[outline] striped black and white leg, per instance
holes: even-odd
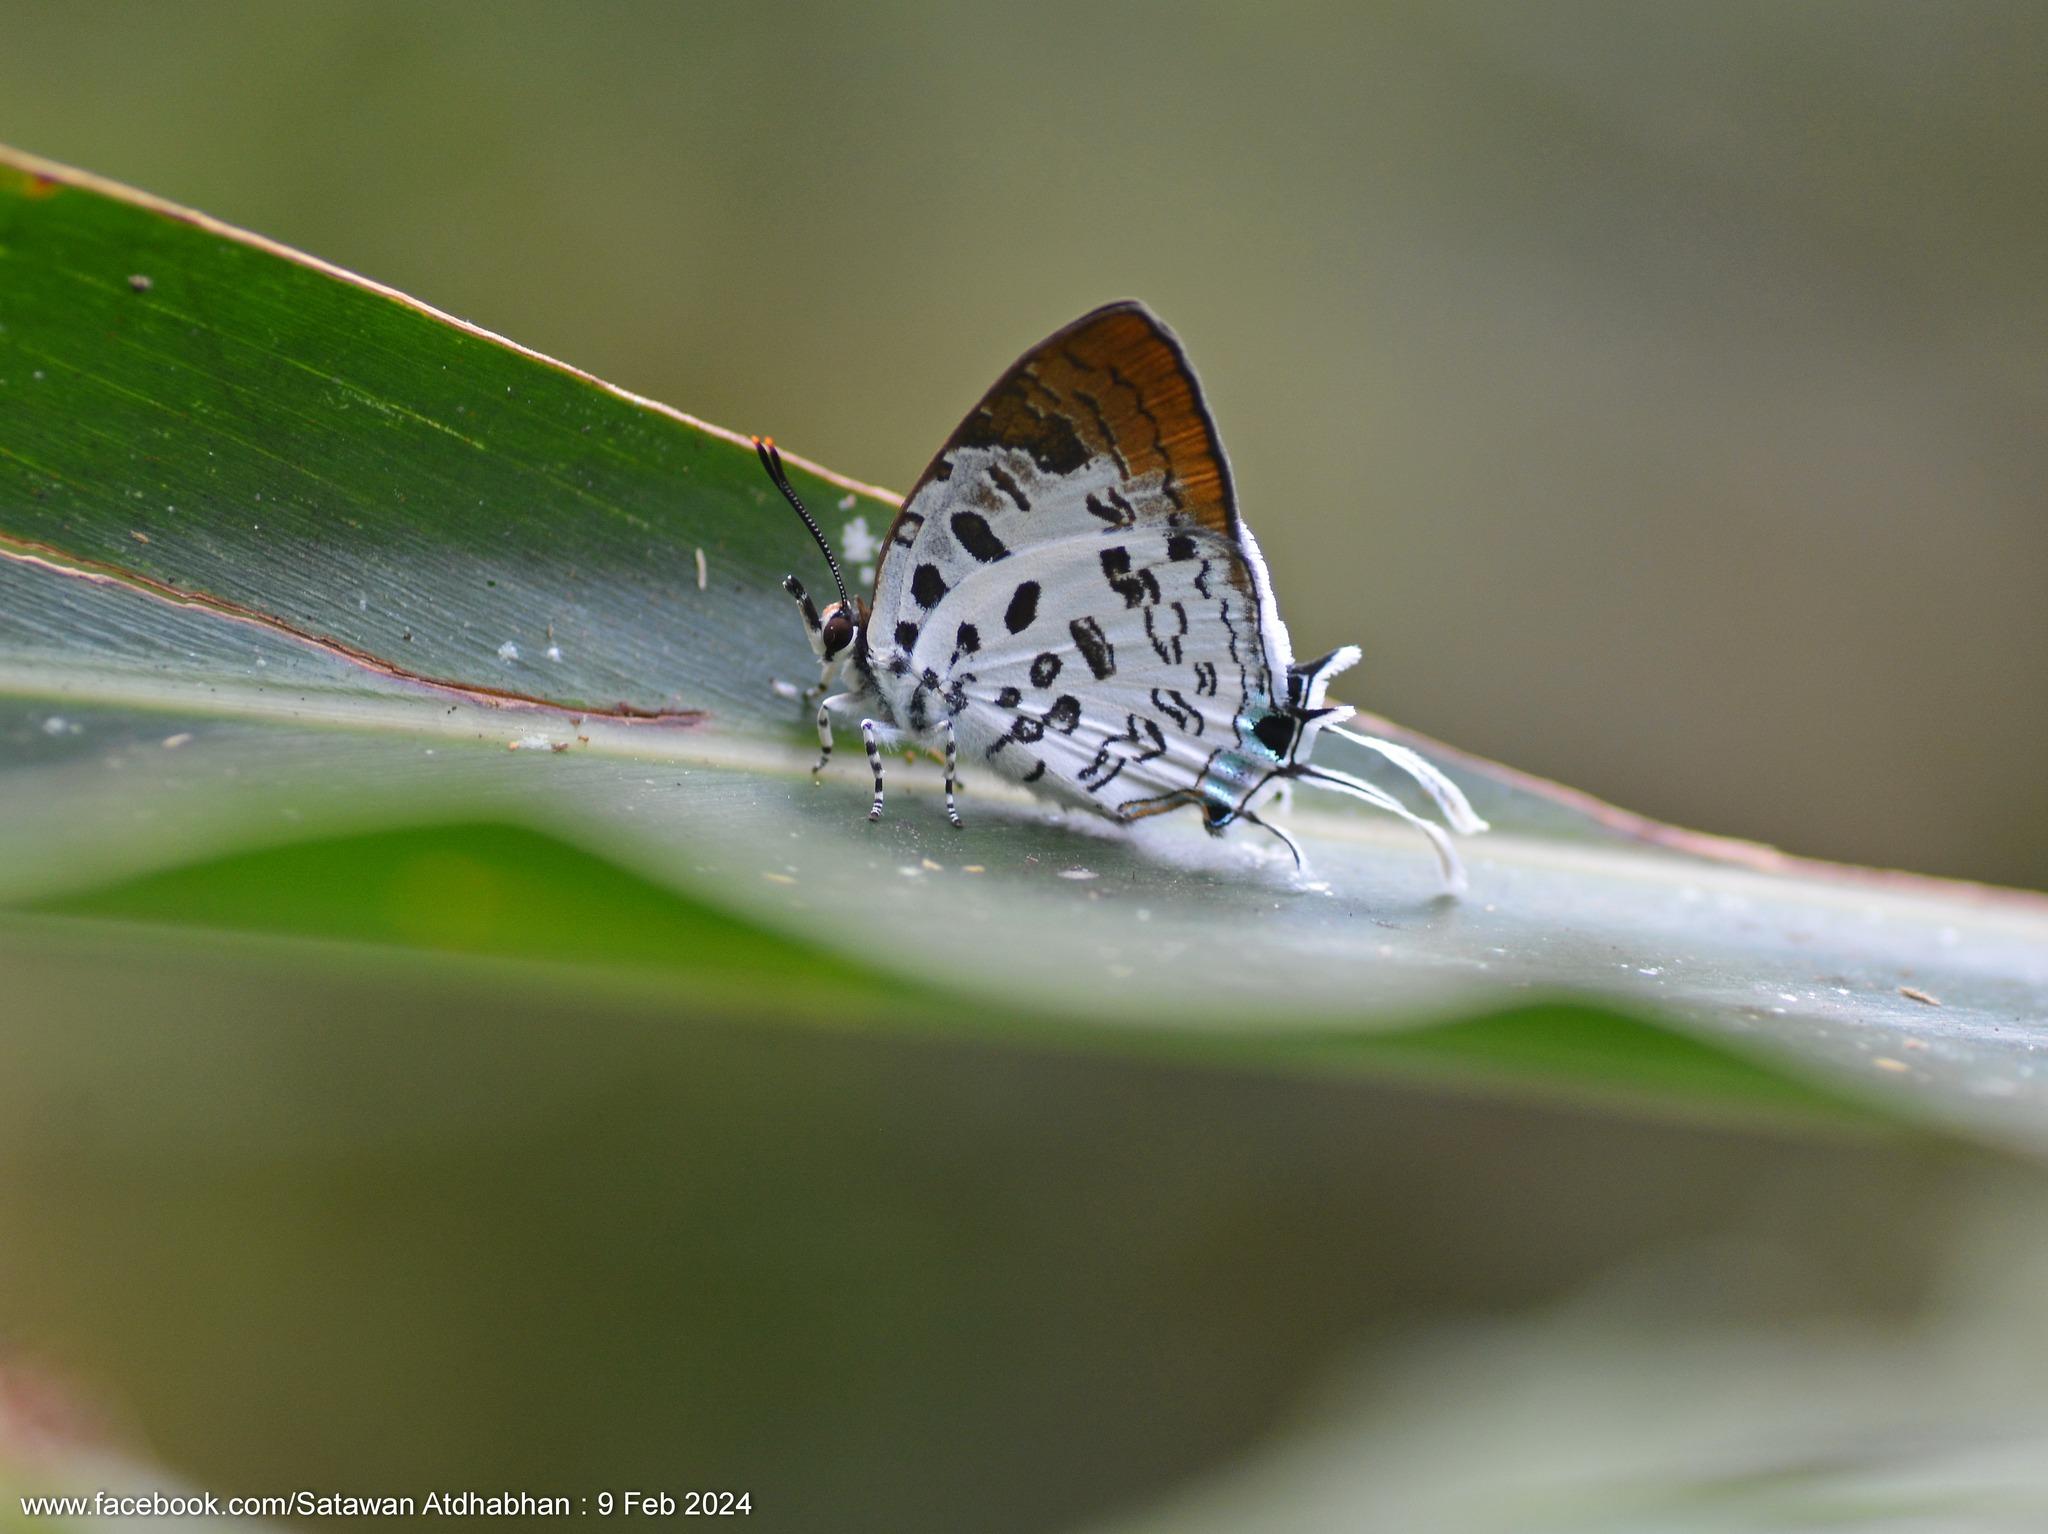
[[[945,736],[944,762],[946,811],[951,825],[956,829],[963,829],[963,823],[958,813],[955,800],[957,775],[957,748],[952,720],[948,718],[943,721]]]
[[[873,773],[874,785],[874,795],[869,818],[871,822],[878,821],[882,814],[884,801],[884,783],[882,761],[877,739],[875,722],[870,719],[863,719],[861,727],[867,756]]]

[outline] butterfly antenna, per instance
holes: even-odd
[[[794,490],[784,470],[780,454],[772,439],[756,436],[752,440],[764,469],[772,481],[800,517],[816,541],[826,559],[842,602],[850,605],[850,599],[836,558],[819,526]]]

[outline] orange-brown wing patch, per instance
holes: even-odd
[[[962,422],[914,488],[907,506],[935,479],[947,476],[951,456],[961,448],[1004,447],[1027,453],[1041,473],[1072,474],[1092,459],[1105,456],[1119,466],[1140,523],[1177,517],[1236,540],[1237,519],[1229,468],[1194,376],[1176,339],[1142,304],[1124,301],[1094,311],[1052,335],[1013,365]]]

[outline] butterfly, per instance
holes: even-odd
[[[883,813],[882,741],[905,739],[944,750],[946,815],[961,826],[955,796],[960,756],[1055,800],[1124,823],[1191,806],[1216,836],[1240,820],[1276,835],[1302,865],[1296,838],[1258,812],[1283,785],[1299,783],[1345,793],[1412,822],[1432,840],[1447,884],[1462,889],[1463,872],[1446,831],[1371,782],[1310,762],[1317,735],[1328,730],[1377,753],[1413,779],[1460,834],[1487,829],[1454,782],[1409,747],[1342,728],[1354,710],[1325,700],[1330,680],[1360,659],[1355,645],[1297,664],[1254,537],[1238,513],[1229,464],[1180,342],[1144,305],[1126,300],[1092,311],[1047,338],[1007,370],[948,439],[903,504],[882,543],[871,597],[850,597],[831,546],[790,483],[771,439],[753,439],[764,468],[822,548],[840,598],[820,612],[795,576],[784,579],[821,666],[815,699],[821,773],[833,754],[832,716],[857,717],[875,783],[870,821]]]

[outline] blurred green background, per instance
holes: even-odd
[[[1415,727],[1656,815],[1825,856],[2048,885],[2047,694],[2048,409],[2048,11],[2014,4],[1359,5],[291,4],[32,5],[0,3],[0,139],[143,186],[313,251],[708,420],[776,436],[837,470],[903,489],[982,386],[1039,334],[1108,296],[1144,296],[1183,333],[1205,378],[1300,647],[1366,646],[1354,697]]]
[[[1300,648],[1365,644],[1357,700],[1445,738],[1663,816],[1826,855],[2045,885],[2047,331],[2048,11],[1964,5],[1510,6],[26,5],[0,0],[0,138],[176,198],[327,257],[682,409],[901,489],[999,367],[1050,327],[1111,295],[1146,297],[1182,332],[1204,374]],[[519,844],[440,863],[500,942],[327,919],[319,937],[260,935],[280,889],[364,903],[410,856],[369,840],[212,868],[143,899],[0,923],[0,1371],[43,1362],[103,1410],[139,1484],[352,1490],[752,1487],[766,1528],[1441,1528],[1669,1530],[1856,1526],[1862,1512],[2045,1526],[2048,1186],[2013,1158],[1903,1131],[1694,1118],[1386,1076],[1349,1080],[994,1038],[995,1003],[952,1002],[951,1034],[876,1025],[896,1003],[871,975],[694,919],[584,855]],[[673,989],[545,962],[549,932],[590,953],[720,959]],[[241,899],[240,932],[175,931],[213,889]],[[1954,1013],[1930,1008],[1919,1044],[1937,1053]]]

